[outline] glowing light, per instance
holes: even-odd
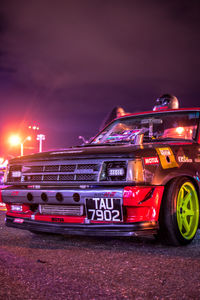
[[[29,125],[28,128],[34,130],[39,130],[39,126],[33,125],[34,126]]]
[[[39,134],[37,135],[37,139],[39,142],[39,152],[42,152],[42,141],[46,140],[45,139],[45,135],[43,134]]]
[[[182,135],[184,131],[184,128],[182,127],[178,127],[177,126],[176,131],[179,135]]]
[[[12,146],[16,146],[20,144],[21,142],[21,138],[17,135],[12,135],[11,137],[10,135],[9,142],[11,145]]]
[[[29,141],[31,140],[31,136],[27,136],[22,142],[21,138],[17,135],[12,135],[9,139],[10,145],[12,146],[16,146],[20,145],[21,149],[21,156],[23,156],[23,148],[24,144],[27,140]]]

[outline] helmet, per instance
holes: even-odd
[[[157,98],[156,102],[156,106],[154,106],[153,110],[156,111],[156,110],[173,109],[178,109],[179,107],[179,103],[178,99],[174,96],[169,94],[163,94],[163,95],[158,98]]]

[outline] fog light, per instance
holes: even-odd
[[[13,211],[22,212],[23,211],[22,206],[23,205],[11,205],[11,210]]]
[[[108,176],[124,176],[125,172],[124,168],[110,168],[112,169],[108,169]]]

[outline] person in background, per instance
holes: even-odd
[[[100,128],[100,131],[113,120],[116,118],[118,118],[125,115],[126,113],[122,107],[118,106],[117,106],[115,107],[114,107],[107,117],[102,124]]]

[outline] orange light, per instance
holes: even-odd
[[[21,142],[21,138],[17,135],[12,135],[11,137],[10,135],[9,142],[11,145],[12,146],[16,146],[20,144]]]

